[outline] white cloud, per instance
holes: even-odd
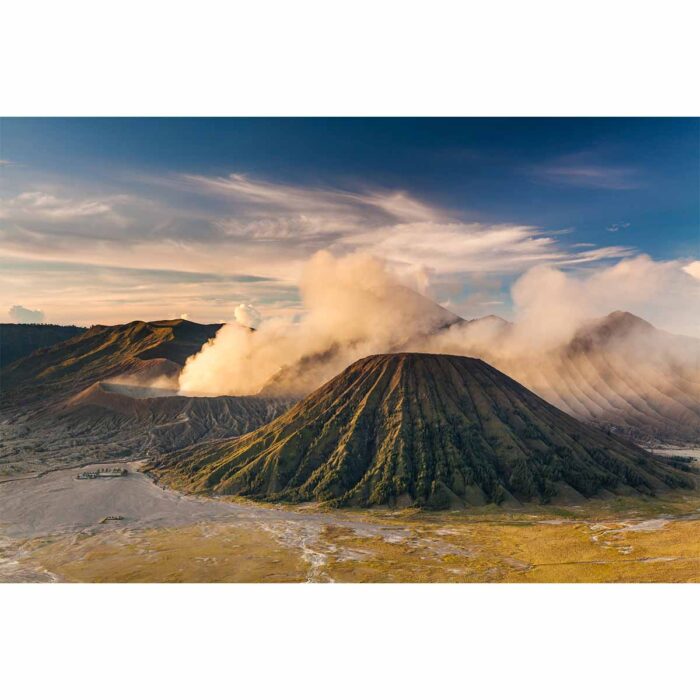
[[[639,188],[639,186],[634,178],[634,173],[631,169],[589,166],[563,166],[545,168],[542,173],[551,179],[568,185],[598,189],[626,190]]]
[[[234,310],[234,317],[237,323],[248,328],[257,328],[262,319],[261,314],[251,304],[239,304]]]
[[[629,222],[621,222],[619,223],[615,223],[605,228],[609,232],[617,232],[623,229],[629,228],[630,224]]]
[[[479,224],[422,222],[409,224],[402,224],[359,233],[344,239],[344,245],[354,245],[372,254],[401,264],[427,267],[440,273],[471,272],[488,270],[494,272],[518,272],[536,264],[547,262],[563,264],[579,264],[605,258],[618,258],[631,252],[629,248],[615,247],[597,248],[580,252],[572,252],[563,247],[559,238],[545,233],[532,227],[512,225],[488,226]]]
[[[693,261],[682,268],[684,272],[699,280],[700,280],[700,261]]]
[[[551,161],[532,166],[529,170],[536,178],[546,180],[553,183],[569,187],[575,187],[591,189],[626,190],[639,189],[642,185],[642,173],[633,168],[611,164],[602,152],[589,151],[569,154]]]
[[[239,173],[225,177],[184,176],[185,182],[236,203],[236,216],[216,221],[214,226],[227,236],[254,242],[287,242],[291,245],[302,241],[313,246],[302,248],[305,257],[324,247],[339,253],[363,251],[402,265],[427,267],[442,273],[483,270],[518,272],[535,263],[550,262],[577,264],[629,254],[630,248],[614,247],[595,248],[585,253],[573,253],[561,243],[560,232],[546,233],[533,227],[506,224],[489,226],[458,220],[448,212],[424,203],[404,192],[353,192],[278,184],[249,178]]]
[[[277,241],[319,238],[335,232],[343,232],[352,228],[346,220],[308,214],[294,214],[296,215],[259,218],[251,221],[238,219],[231,217],[214,221],[213,226],[225,236],[246,241]]]
[[[0,218],[18,220],[62,220],[79,219],[85,217],[96,217],[108,215],[115,220],[120,220],[114,209],[114,205],[124,198],[116,197],[91,199],[87,198],[75,199],[60,197],[50,193],[39,191],[25,191],[12,198],[4,200],[0,206]]]
[[[628,311],[642,317],[663,329],[687,335],[700,336],[700,282],[687,272],[680,261],[656,261],[644,254],[581,273],[565,272],[550,266],[539,266],[531,269],[518,280],[511,291],[517,319],[528,332],[530,341],[539,346],[544,336],[553,344],[567,340],[578,325],[584,320],[604,315],[615,310]]]
[[[582,263],[628,253],[620,248],[593,248],[585,254],[572,253],[559,232],[544,232],[524,225],[484,225],[461,221],[449,212],[424,203],[404,192],[354,192],[272,183],[235,174],[228,177],[183,176],[158,183],[187,189],[215,200],[183,208],[181,195],[174,204],[166,199],[152,201],[126,194],[110,196],[83,196],[74,190],[66,193],[28,188],[0,204],[0,212],[6,223],[0,233],[0,253],[36,259],[169,269],[205,272],[271,275],[290,281],[298,279],[302,263],[321,248],[341,254],[364,250],[402,264],[429,266],[441,273],[485,268],[517,272],[536,262]]]
[[[271,214],[293,219],[299,215],[327,223],[327,231],[352,229],[370,223],[376,225],[393,222],[440,220],[445,219],[445,213],[426,204],[404,192],[398,191],[381,192],[377,191],[354,192],[327,188],[297,186],[252,179],[242,174],[235,173],[225,177],[210,177],[195,175],[185,175],[182,180],[195,189],[224,198],[241,206],[236,206],[236,216],[238,220],[269,218]]]
[[[43,311],[39,310],[33,310],[20,305],[13,305],[9,310],[9,315],[12,320],[17,323],[42,323],[45,319],[45,315]]]

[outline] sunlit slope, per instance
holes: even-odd
[[[692,487],[692,480],[682,471],[615,437],[575,420],[481,360],[456,356],[405,353],[373,356],[360,360],[270,424],[239,438],[215,442],[174,453],[155,464],[154,472],[168,483],[192,491],[240,495],[269,500],[320,501],[335,505],[415,505],[439,508],[511,500],[572,500],[615,492],[649,493],[668,487]]]
[[[82,334],[58,344],[36,351],[4,368],[0,376],[5,400],[35,398],[75,393],[84,389],[94,382],[123,374],[137,374],[148,380],[163,375],[176,374],[189,356],[199,351],[204,343],[215,335],[220,324],[204,325],[178,319],[174,320],[147,322],[138,321],[116,326],[94,326]]]

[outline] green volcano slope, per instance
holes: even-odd
[[[373,355],[357,362],[274,421],[249,434],[172,453],[151,467],[155,476],[177,488],[195,492],[238,495],[273,501],[322,501],[334,506],[409,505],[437,508],[511,500],[567,501],[611,493],[652,493],[663,488],[693,488],[693,479],[680,469],[606,433],[578,422],[481,360],[455,356],[420,354]]]

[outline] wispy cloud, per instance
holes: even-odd
[[[343,241],[346,246],[353,246],[400,264],[428,267],[435,271],[445,273],[484,271],[499,272],[517,272],[535,264],[547,263],[576,264],[607,257],[614,258],[630,253],[630,249],[618,247],[608,247],[578,252],[563,244],[560,238],[529,226],[507,225],[489,226],[476,223],[426,223],[401,224],[391,227],[362,232]]]
[[[231,319],[236,305],[244,302],[265,308],[267,313],[279,314],[282,306],[287,314],[295,313],[299,308],[297,286],[276,279],[246,275],[219,275],[172,270],[140,269],[50,261],[0,258],[0,300],[5,300],[5,310],[12,299],[19,296],[28,306],[41,305],[47,320],[60,323],[77,322],[84,325],[140,319],[145,320],[164,317],[177,318],[186,310],[192,320],[215,322],[220,318]]]
[[[235,172],[227,177],[209,177],[194,175],[183,175],[183,181],[200,190],[223,197],[229,201],[245,205],[238,215],[268,215],[275,213],[291,216],[295,215],[312,216],[327,221],[331,232],[333,228],[348,229],[372,222],[377,223],[440,220],[446,216],[443,212],[402,191],[382,192],[375,191],[353,192],[336,189],[298,186],[253,179]]]
[[[74,218],[107,214],[113,211],[111,203],[106,200],[76,200],[62,199],[51,194],[35,191],[33,192],[25,192],[5,202],[0,214],[4,218],[10,216],[35,216],[53,218]]]
[[[572,186],[601,189],[624,190],[638,189],[640,185],[634,171],[630,169],[595,166],[553,166],[541,170],[540,174],[553,181]]]
[[[226,304],[251,303],[266,313],[298,312],[298,296],[294,292],[304,261],[322,248],[340,254],[362,251],[387,259],[395,268],[438,285],[459,274],[482,273],[513,275],[539,263],[579,266],[632,253],[631,248],[590,246],[578,248],[570,231],[546,231],[520,224],[486,225],[462,220],[453,212],[431,205],[405,191],[345,190],[266,181],[236,174],[225,177],[178,174],[146,183],[147,178],[115,192],[93,191],[88,184],[13,182],[14,191],[0,201],[0,253],[18,273],[6,276],[0,292],[11,299],[12,285],[29,285],[34,292],[26,301],[45,308],[53,319],[59,306],[65,320],[71,307],[83,323],[105,313],[103,321],[116,320],[111,304],[121,309],[118,316],[151,314],[156,308],[172,307],[172,316],[179,316],[185,308],[192,319],[204,312],[206,301],[217,300],[207,318],[224,316]],[[33,263],[44,269],[20,273],[19,263]],[[85,304],[91,305],[89,320],[85,315]]]
[[[592,189],[615,190],[631,190],[638,189],[643,186],[642,173],[636,168],[609,162],[609,159],[598,153],[576,153],[561,157],[549,162],[542,163],[531,167],[530,171],[537,179],[544,180],[562,186]]]
[[[618,223],[614,223],[605,228],[609,232],[617,232],[623,229],[629,228],[631,224],[628,222],[622,222]]]

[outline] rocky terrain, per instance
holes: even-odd
[[[121,459],[135,459],[156,455],[207,440],[235,436],[251,431],[276,417],[295,402],[287,399],[252,397],[188,397],[173,395],[158,390],[99,382],[52,410],[41,412],[25,420],[0,424],[0,476],[62,468]]]
[[[653,444],[660,442],[700,444],[700,340],[693,338],[673,335],[660,330],[630,313],[616,312],[583,327],[567,345],[528,362],[504,358],[494,364],[536,393],[576,418],[614,431],[638,442]]]
[[[216,333],[220,325],[202,325],[179,320],[144,323],[139,321],[119,326],[95,326],[79,336],[38,351],[6,367],[0,375],[3,389],[0,399],[0,478],[115,460],[136,459],[187,446],[202,440],[234,436],[250,431],[271,420],[289,407],[294,401],[282,398],[242,397],[186,397],[177,395],[177,377],[185,361]]]

